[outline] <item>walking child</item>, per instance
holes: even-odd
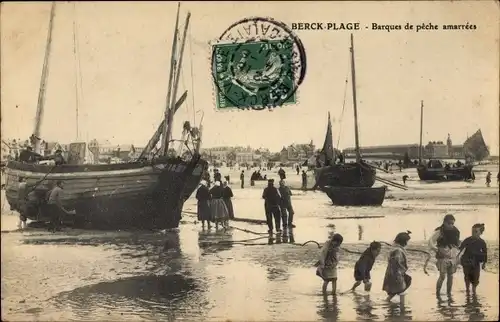
[[[340,246],[343,241],[343,237],[339,234],[333,234],[329,240],[325,243],[321,250],[321,253],[319,261],[319,266],[315,274],[323,279],[323,283],[322,290],[323,294],[326,294],[328,285],[331,281],[332,285],[332,294],[335,295],[337,286],[337,267],[339,260],[339,254]]]
[[[354,274],[355,282],[351,289],[353,292],[363,281],[365,291],[370,291],[372,286],[370,273],[374,263],[381,250],[381,245],[379,242],[373,241],[367,249],[365,250],[356,263],[354,269]]]
[[[472,236],[466,238],[460,245],[460,252],[464,251],[460,261],[463,268],[464,278],[467,294],[470,294],[470,287],[472,284],[472,292],[475,296],[477,285],[478,287],[481,268],[484,270],[487,262],[487,247],[485,241],[480,237],[484,231],[486,225],[482,224],[475,224],[472,228]]]
[[[387,300],[391,300],[395,295],[400,295],[400,303],[404,303],[404,298],[403,293],[410,287],[412,279],[407,273],[408,269],[406,250],[405,249],[410,239],[411,239],[409,231],[399,233],[394,240],[393,248],[389,254],[388,262],[383,284],[383,290],[388,294]]]

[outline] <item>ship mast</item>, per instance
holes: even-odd
[[[422,147],[423,129],[423,100],[421,101],[420,118],[420,134],[419,149],[418,153],[419,159],[419,164],[422,164]]]
[[[38,153],[40,152],[40,131],[45,101],[45,94],[48,74],[49,68],[49,60],[52,40],[53,22],[55,14],[55,10],[56,2],[53,0],[52,4],[49,23],[47,40],[44,61],[42,69],[41,79],[40,83],[38,99],[37,104],[37,108],[33,133],[33,139],[34,151]]]
[[[171,56],[171,60],[170,67],[168,85],[168,90],[166,100],[166,105],[164,119],[165,119],[164,126],[162,130],[162,139],[160,149],[160,155],[167,155],[168,145],[167,134],[169,125],[167,121],[169,117],[170,110],[170,105],[172,90],[172,85],[175,72],[176,60],[175,56],[177,47],[177,37],[179,21],[180,3],[178,3],[177,15],[176,16],[176,21],[174,29],[174,34],[172,43]]]
[[[358,121],[357,110],[356,89],[355,70],[354,47],[353,38],[353,34],[351,34],[351,49],[350,47],[351,55],[351,67],[352,89],[353,101],[354,117],[355,139],[355,145],[356,161],[358,164],[361,160],[360,150],[359,143],[359,138]]]
[[[182,37],[179,58],[177,64],[176,74],[174,80],[173,89],[171,87],[170,90],[173,90],[169,104],[168,103],[169,109],[166,114],[167,118],[166,127],[166,131],[164,139],[164,144],[163,155],[167,155],[169,145],[171,138],[172,133],[173,117],[175,113],[171,108],[171,106],[175,106],[178,88],[179,86],[179,81],[181,77],[182,63],[186,40],[189,24],[191,14],[188,12],[187,14]]]

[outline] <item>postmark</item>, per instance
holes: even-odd
[[[235,23],[226,30],[212,46],[211,66],[215,90],[216,109],[221,110],[247,109],[262,110],[297,103],[297,89],[303,81],[306,73],[306,54],[302,43],[286,24],[270,18],[254,17],[244,19]]]

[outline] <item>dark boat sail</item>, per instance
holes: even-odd
[[[349,163],[341,162],[338,157],[338,153],[333,147],[333,143],[332,126],[329,113],[328,118],[328,124],[324,143],[323,147],[318,156],[315,173],[316,177],[316,186],[322,188],[326,186],[337,187],[371,187],[375,184],[376,170],[371,167],[361,160]]]
[[[376,170],[361,159],[359,144],[359,137],[357,111],[355,71],[353,35],[351,33],[351,71],[353,103],[355,131],[356,161],[351,163],[345,163],[345,160],[337,160],[333,142],[332,127],[330,119],[330,115],[328,115],[328,124],[324,144],[317,161],[316,178],[316,183],[315,188],[318,187],[327,194],[334,205],[351,206],[363,206],[380,205],[384,202],[386,186],[372,188],[376,179]]]
[[[485,154],[484,150],[487,149],[480,130],[476,133],[464,143],[464,147],[468,161],[466,164],[446,164],[441,160],[430,158],[425,164],[422,160],[423,149],[422,145],[423,121],[423,100],[421,103],[421,120],[419,156],[419,164],[417,167],[417,172],[421,181],[457,181],[472,180],[474,179],[473,166],[470,162],[470,151],[473,150],[478,154],[484,155]]]
[[[192,193],[200,182],[202,172],[207,165],[206,161],[201,159],[199,152],[200,136],[196,148],[190,158],[171,157],[167,155],[174,112],[182,105],[183,98],[177,101],[176,96],[187,29],[189,24],[190,12],[187,16],[179,56],[175,58],[180,8],[178,8],[173,44],[169,85],[165,118],[146,148],[143,156],[136,161],[119,164],[82,164],[48,165],[23,163],[15,161],[9,161],[6,166],[6,196],[12,210],[20,211],[18,184],[20,178],[26,179],[28,191],[34,191],[40,202],[37,212],[28,216],[30,220],[47,221],[51,216],[46,210],[46,194],[60,180],[65,182],[62,200],[64,208],[76,210],[75,220],[88,224],[92,227],[103,227],[111,229],[139,227],[146,228],[161,229],[178,227],[184,202]],[[55,6],[54,1],[51,11],[48,37],[37,109],[37,114],[34,133],[32,137],[36,138],[34,144],[36,152],[40,145],[39,134],[44,102],[46,80],[48,72],[48,66]],[[162,137],[162,145],[158,152],[152,156],[151,151],[160,139],[160,133]]]

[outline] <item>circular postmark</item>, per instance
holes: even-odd
[[[216,103],[218,109],[228,109],[233,108],[258,110],[296,103],[296,93],[306,74],[306,56],[303,44],[297,36],[283,23],[270,18],[254,17],[240,20],[229,27],[212,46],[211,68],[216,92]]]

